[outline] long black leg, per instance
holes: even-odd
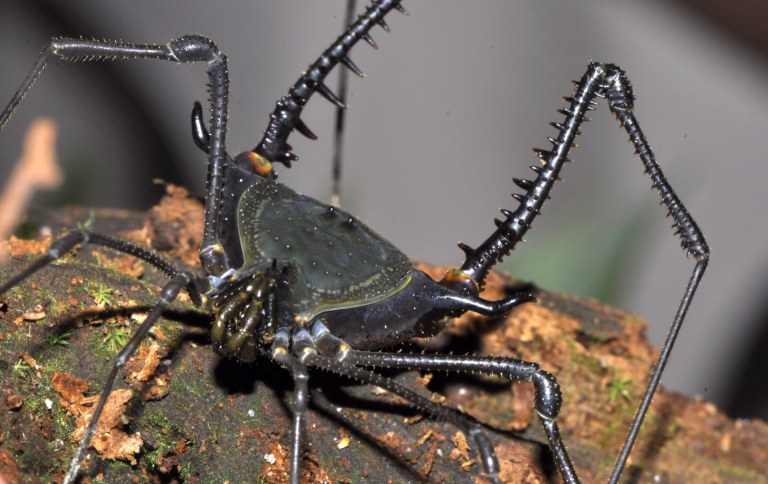
[[[46,253],[22,271],[0,285],[0,296],[39,270],[62,257],[79,244],[88,243],[104,246],[116,251],[137,257],[152,265],[170,278],[174,277],[179,271],[172,263],[157,253],[146,248],[109,235],[96,233],[84,230],[76,230],[66,234],[52,242]],[[198,307],[202,306],[202,300],[196,279],[190,279],[185,287],[193,303]]]
[[[294,382],[294,393],[292,405],[293,417],[291,459],[290,467],[291,475],[291,484],[299,484],[300,478],[300,463],[303,419],[305,413],[308,407],[309,398],[308,391],[308,382],[309,376],[306,366],[296,363],[291,370]]]
[[[468,416],[452,408],[437,404],[396,382],[368,370],[349,364],[345,356],[340,356],[341,360],[319,355],[316,351],[307,351],[302,353],[301,358],[302,362],[310,366],[348,377],[364,384],[369,384],[378,386],[409,401],[412,406],[436,418],[450,423],[458,428],[472,439],[478,447],[478,452],[488,478],[495,483],[500,482],[498,477],[499,465],[492,444],[483,430],[481,425],[475,422]]]
[[[643,421],[659,383],[686,314],[695,292],[707,266],[708,260],[708,256],[698,260],[685,291],[656,363],[650,376],[648,384],[636,413],[609,480],[610,484],[615,484],[618,480],[625,465],[638,434]]]
[[[658,190],[674,221],[673,226],[676,233],[680,235],[682,248],[689,254],[693,255],[697,262],[692,273],[664,343],[658,360],[651,374],[648,384],[610,478],[609,483],[614,484],[618,481],[639,431],[663,372],[693,297],[706,269],[709,258],[709,248],[702,233],[682,203],[667,182],[656,161],[653,153],[631,110],[633,101],[633,96],[631,86],[623,71],[616,66],[609,66],[614,69],[609,78],[612,82],[606,94],[611,110],[629,135],[631,141],[644,164],[646,172],[653,182],[653,187]]]
[[[535,407],[543,426],[558,468],[565,482],[572,483],[579,482],[578,478],[561,438],[559,428],[556,421],[562,401],[558,383],[552,375],[540,368],[537,364],[511,358],[446,355],[416,354],[398,354],[349,350],[344,362],[360,366],[411,369],[468,373],[499,376],[512,381],[521,380],[533,382],[535,390]],[[491,446],[490,452],[494,452]]]
[[[294,393],[291,406],[292,421],[291,444],[291,455],[289,468],[290,484],[299,484],[300,478],[300,465],[303,417],[309,405],[308,383],[309,375],[305,364],[288,352],[289,333],[287,329],[282,329],[277,332],[272,348],[272,357],[288,369],[291,374],[294,384]],[[294,351],[301,353],[303,348],[310,348],[312,344],[308,331],[299,331],[298,336],[294,336]]]
[[[200,251],[202,263],[208,274],[220,275],[230,269],[218,239],[217,230],[223,178],[224,162],[226,155],[225,143],[229,84],[226,55],[221,54],[215,43],[203,36],[190,35],[173,39],[167,45],[151,44],[132,44],[116,41],[64,38],[56,38],[44,47],[38,60],[10,102],[0,115],[0,129],[5,125],[17,106],[43,71],[50,57],[55,56],[68,61],[86,61],[149,58],[183,63],[203,61],[208,63],[209,90],[211,115],[210,120],[211,135],[208,150],[208,170],[204,233]]]
[[[345,114],[346,110],[343,108],[337,108],[336,112],[333,149],[332,178],[332,188],[330,204],[334,206],[339,207],[341,203],[340,197],[341,183],[342,157]],[[343,69],[339,71],[337,95],[342,105],[346,105],[347,90],[348,82],[348,70]],[[352,24],[356,7],[356,0],[348,0],[347,3],[344,24],[345,30]]]
[[[641,403],[611,477],[611,482],[616,482],[622,471],[661,376],[695,292],[708,263],[709,248],[701,231],[664,176],[633,114],[634,98],[631,85],[622,69],[612,64],[591,63],[576,87],[573,96],[565,98],[571,106],[559,111],[566,116],[562,123],[552,123],[559,132],[557,138],[548,138],[553,146],[550,151],[534,149],[543,165],[531,167],[538,177],[534,180],[514,179],[515,183],[525,190],[525,194],[512,194],[521,203],[515,211],[502,210],[506,220],[497,221],[498,229],[476,249],[461,245],[466,254],[466,259],[460,270],[482,285],[488,270],[504,256],[508,254],[523,237],[540,211],[552,188],[564,163],[570,161],[567,157],[587,113],[597,105],[595,97],[606,97],[611,110],[627,133],[643,163],[646,171],[673,221],[673,228],[680,239],[682,248],[696,259],[696,263],[671,326]]]
[[[499,465],[493,446],[481,426],[469,416],[449,407],[445,407],[419,395],[397,383],[380,375],[359,367],[362,366],[387,366],[387,354],[383,354],[384,358],[380,363],[371,363],[365,360],[366,355],[378,355],[373,353],[352,350],[346,342],[332,335],[326,326],[317,320],[311,327],[312,337],[308,335],[294,347],[294,352],[300,353],[303,362],[355,379],[363,383],[380,386],[408,400],[412,405],[433,416],[444,420],[454,425],[471,437],[477,446],[481,462],[488,477],[494,482],[498,482]],[[405,362],[402,366],[392,365],[389,367],[408,368]],[[559,396],[557,400],[559,407]]]
[[[113,362],[98,402],[76,454],[64,479],[64,484],[73,482],[82,463],[102,412],[115,381],[118,372],[125,364],[141,343],[166,307],[175,300],[180,292],[186,288],[194,304],[201,307],[202,301],[196,277],[187,271],[180,271],[174,267],[172,263],[153,251],[112,236],[77,229],[52,242],[45,255],[39,258],[24,270],[0,286],[0,296],[39,270],[62,257],[78,244],[89,243],[104,246],[117,251],[135,256],[149,263],[171,278],[170,282],[163,288],[158,299],[148,316]]]
[[[300,469],[301,447],[303,431],[303,418],[308,407],[309,396],[308,395],[308,381],[309,377],[307,367],[294,358],[286,355],[286,357],[277,360],[287,366],[291,374],[294,384],[294,393],[291,405],[292,420],[291,445],[291,455],[289,467],[290,484],[299,484],[300,478]]]
[[[118,371],[123,367],[161,315],[163,310],[176,299],[179,293],[194,280],[194,276],[185,271],[175,273],[170,281],[163,289],[157,301],[147,317],[126,345],[120,352],[112,363],[109,373],[98,402],[76,454],[64,479],[65,484],[73,482],[79,470],[97,426],[98,421],[116,379]]]

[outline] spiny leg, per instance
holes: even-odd
[[[162,290],[158,299],[147,317],[126,345],[120,352],[112,363],[98,402],[75,456],[71,462],[70,467],[64,479],[64,484],[73,482],[79,470],[97,426],[98,421],[116,379],[118,371],[122,368],[144,339],[161,315],[163,310],[176,299],[179,293],[194,280],[194,276],[186,271],[180,271],[175,274]]]
[[[204,233],[201,248],[201,261],[208,274],[220,275],[229,269],[217,235],[218,220],[226,152],[225,145],[229,83],[226,58],[211,40],[199,35],[190,35],[173,39],[165,45],[153,44],[133,44],[116,41],[67,38],[55,38],[44,47],[38,60],[10,102],[0,115],[0,130],[6,124],[20,102],[43,71],[50,57],[55,56],[68,61],[86,61],[149,58],[184,63],[202,61],[208,63],[209,92],[211,113],[210,122],[212,135],[208,149],[208,170]]]
[[[300,478],[300,465],[303,417],[307,410],[309,401],[308,386],[309,377],[306,365],[288,351],[290,338],[288,330],[284,328],[277,331],[272,347],[272,358],[286,367],[291,374],[294,384],[294,393],[290,409],[292,414],[291,453],[289,468],[290,484],[299,484]],[[309,334],[306,330],[301,330],[293,337],[294,352],[301,353],[312,344]]]
[[[536,180],[514,179],[515,183],[525,190],[525,194],[512,194],[521,203],[515,211],[502,210],[505,220],[496,220],[498,229],[476,249],[460,244],[467,257],[460,270],[481,285],[491,267],[508,254],[523,237],[546,201],[564,163],[570,161],[567,157],[587,112],[596,106],[596,97],[606,97],[610,108],[628,134],[645,167],[646,172],[673,220],[673,227],[686,253],[694,256],[696,262],[657,362],[654,367],[647,388],[611,477],[612,484],[618,480],[666,364],[681,326],[709,259],[709,248],[701,231],[664,176],[633,114],[634,98],[631,86],[624,72],[617,65],[592,62],[577,85],[573,95],[565,98],[571,106],[558,111],[566,116],[564,122],[551,124],[558,130],[557,138],[548,138],[553,146],[551,150],[534,149],[543,165],[530,167],[538,174]]]
[[[200,306],[202,302],[197,279],[190,273],[176,269],[172,263],[153,251],[112,236],[82,230],[78,230],[66,234],[52,242],[45,255],[39,258],[24,270],[0,286],[0,296],[39,270],[62,257],[78,244],[89,243],[104,246],[117,251],[137,257],[154,266],[168,276],[171,280],[163,289],[148,316],[113,362],[104,387],[77,452],[71,463],[64,482],[68,483],[73,482],[82,463],[102,412],[115,381],[118,372],[125,364],[141,343],[166,307],[175,300],[180,292],[186,289],[195,305]]]
[[[387,367],[387,353],[371,353],[352,350],[347,343],[332,335],[326,326],[317,320],[311,327],[312,334],[309,342],[300,347],[300,357],[303,363],[351,378],[361,383],[379,386],[409,401],[412,406],[435,418],[446,421],[457,427],[475,442],[485,473],[494,482],[498,482],[499,465],[493,446],[484,431],[482,426],[469,416],[449,407],[438,404],[387,378],[360,367],[371,366]],[[365,355],[382,355],[381,363],[365,361]],[[388,365],[392,368],[400,368],[413,369],[406,364],[402,366]],[[308,334],[303,340],[307,341]]]
[[[272,163],[279,162],[290,168],[292,162],[298,160],[298,156],[292,152],[292,146],[286,141],[294,129],[309,139],[318,138],[303,121],[301,115],[305,106],[313,94],[317,92],[340,110],[347,109],[344,100],[344,87],[340,88],[339,94],[335,94],[324,82],[328,74],[340,63],[359,77],[363,77],[364,73],[351,61],[348,55],[350,50],[362,39],[372,46],[377,47],[369,32],[374,25],[380,25],[386,32],[390,30],[383,18],[393,9],[407,15],[407,11],[400,5],[400,0],[380,0],[373,3],[355,22],[351,24],[341,36],[314,61],[291,87],[286,95],[279,99],[270,117],[269,124],[257,146],[250,151],[237,156],[236,163],[242,166],[253,166],[255,171],[265,177],[272,178],[276,177],[272,169]],[[193,138],[197,146],[205,152],[209,151],[210,134],[202,121],[202,111],[197,103],[193,108],[191,121]],[[336,141],[337,147],[341,144],[340,135],[343,116],[339,115],[337,119]],[[347,20],[354,9],[354,5],[348,4]],[[334,179],[338,178],[336,171],[341,169],[334,166]]]
[[[342,109],[346,107],[342,100],[324,84],[324,80],[333,68],[340,63],[359,76],[364,75],[348,56],[349,51],[360,39],[364,40],[373,47],[377,47],[368,31],[376,24],[388,31],[384,18],[393,8],[406,15],[406,11],[400,4],[400,0],[380,0],[375,2],[314,62],[277,103],[262,138],[252,153],[271,162],[279,162],[289,166],[298,158],[292,151],[287,139],[294,129],[310,139],[316,139],[316,135],[307,127],[300,117],[305,105],[313,94],[317,92],[337,107]]]
[[[33,262],[26,268],[7,281],[0,285],[0,296],[25,280],[39,270],[64,256],[77,245],[87,243],[104,246],[116,251],[136,257],[152,265],[170,278],[174,277],[179,271],[172,263],[157,253],[144,247],[140,246],[110,235],[97,233],[84,230],[74,230],[52,241],[45,254]],[[202,305],[202,300],[196,280],[191,279],[185,287],[192,301],[198,307]]]
[[[638,124],[632,111],[634,99],[631,86],[624,72],[616,66],[608,65],[613,69],[609,79],[612,81],[606,95],[610,108],[629,135],[631,141],[645,166],[645,170],[653,182],[653,187],[658,190],[674,222],[673,227],[680,237],[682,248],[696,259],[696,263],[679,305],[639,406],[610,478],[609,483],[616,484],[625,465],[658,385],[691,302],[707,266],[710,252],[704,237],[697,225],[666,180],[645,137]]]
[[[251,170],[263,177],[276,178],[272,164],[278,162],[290,167],[292,162],[298,160],[287,140],[294,129],[309,139],[318,138],[300,118],[304,108],[315,91],[337,107],[337,112],[334,147],[333,189],[331,205],[338,206],[341,164],[340,159],[345,105],[347,70],[340,72],[338,95],[324,83],[328,74],[340,63],[355,74],[363,78],[364,74],[349,58],[349,51],[362,39],[372,46],[377,47],[369,32],[374,25],[380,25],[386,32],[390,30],[383,18],[393,9],[407,15],[407,11],[400,5],[400,0],[377,0],[355,22],[351,22],[354,11],[354,1],[348,1],[344,33],[311,64],[283,97],[278,100],[262,138],[255,148],[236,157],[235,162],[238,166]],[[210,155],[210,136],[202,118],[202,110],[198,102],[194,104],[191,118],[192,132],[195,144],[202,150]]]
[[[579,481],[562,440],[556,420],[558,416],[562,400],[558,384],[553,376],[540,368],[537,364],[511,358],[449,355],[415,354],[397,354],[381,352],[369,352],[349,350],[345,361],[359,366],[372,367],[398,368],[414,370],[440,371],[497,376],[513,381],[523,380],[532,382],[535,389],[535,407],[546,434],[559,471],[565,482],[574,483]],[[491,446],[490,452],[494,452]]]

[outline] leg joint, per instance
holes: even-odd
[[[189,271],[181,271],[174,275],[173,279],[163,289],[160,296],[160,301],[164,304],[169,304],[175,300],[181,290],[189,285],[193,281],[194,277]]]
[[[84,243],[88,242],[89,238],[88,232],[82,230],[78,230],[69,233],[51,243],[51,244],[47,251],[47,254],[54,259],[58,259],[71,250],[76,245],[79,243]]]
[[[169,42],[168,47],[177,62],[215,61],[220,60],[221,54],[217,46],[212,40],[200,35],[186,35],[173,40]]]
[[[536,409],[541,417],[552,420],[556,419],[559,413],[562,402],[562,397],[558,383],[553,375],[543,370],[538,370],[532,376],[532,381],[535,387],[535,403]]]
[[[613,64],[606,64],[606,96],[610,109],[613,113],[624,111],[633,111],[635,98],[632,86],[624,71],[619,67]]]

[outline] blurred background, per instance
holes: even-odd
[[[668,388],[714,401],[734,417],[768,417],[767,305],[768,231],[766,224],[768,165],[762,143],[768,133],[768,29],[768,4],[759,0],[726,2],[712,0],[648,1],[504,1],[404,2],[411,17],[390,13],[391,35],[375,28],[378,52],[363,44],[353,49],[352,58],[367,74],[367,79],[351,78],[341,203],[415,259],[454,266],[463,260],[455,242],[476,245],[491,233],[498,208],[514,208],[512,177],[531,177],[528,165],[538,163],[530,148],[548,146],[549,122],[562,120],[556,112],[591,58],[625,67],[637,94],[636,114],[667,176],[708,237],[713,257],[663,380]],[[189,115],[193,100],[205,100],[205,65],[178,65],[157,61],[123,61],[75,65],[53,60],[0,137],[0,180],[6,180],[19,153],[23,134],[34,117],[49,116],[60,124],[58,148],[66,179],[63,188],[34,198],[35,205],[75,204],[145,209],[157,202],[163,190],[151,181],[158,177],[204,194],[205,158],[190,140]],[[651,341],[661,344],[693,265],[680,249],[640,163],[604,105],[592,117],[552,198],[523,245],[504,262],[505,271],[546,288],[609,301],[649,320]],[[342,29],[345,2],[304,0],[215,2],[195,0],[110,2],[83,0],[75,2],[4,0],[0,5],[0,105],[8,101],[30,69],[44,43],[53,36],[81,36],[160,44],[188,32],[208,35],[228,57],[231,78],[229,152],[235,154],[256,145],[275,102]],[[303,117],[321,139],[312,143],[295,134],[290,140],[301,159],[289,170],[278,168],[281,181],[318,199],[329,200],[334,109],[319,96],[309,104]]]

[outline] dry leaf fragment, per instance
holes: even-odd
[[[343,436],[345,437],[340,438],[337,444],[337,448],[341,450],[349,446],[350,442],[350,438],[347,436]]]
[[[456,450],[459,450],[459,455],[465,459],[469,459],[469,446],[467,443],[466,438],[463,432],[458,431],[451,437],[451,441],[456,445]]]
[[[22,316],[24,320],[31,321],[37,321],[42,319],[46,317],[47,315],[42,305],[37,305],[31,309],[24,312]]]
[[[132,391],[127,389],[120,389],[111,391],[98,422],[95,433],[90,445],[103,458],[112,460],[120,459],[129,461],[132,465],[136,464],[135,454],[139,453],[143,440],[137,435],[129,435],[122,430],[123,420],[127,402],[131,399]],[[85,397],[85,392],[90,385],[85,381],[61,372],[55,372],[51,378],[52,387],[59,394],[60,402],[65,408],[68,413],[76,416],[76,428],[70,438],[75,442],[80,442],[91,419],[98,396]]]

